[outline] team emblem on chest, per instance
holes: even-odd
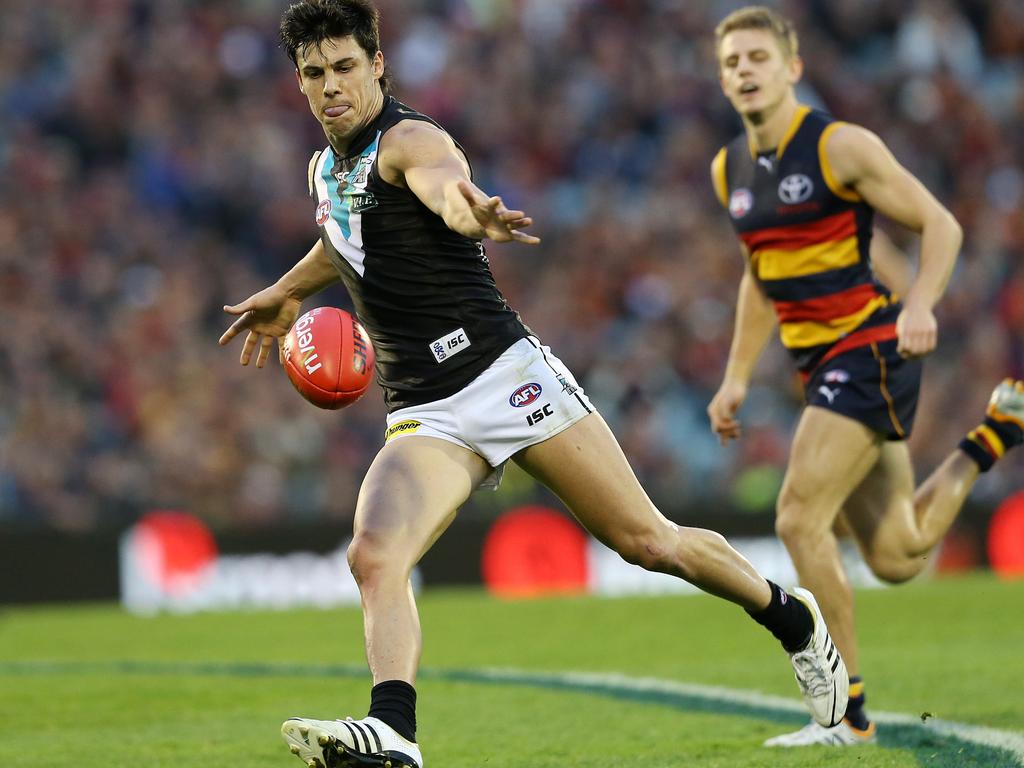
[[[745,188],[734,189],[730,197],[729,206],[730,215],[734,218],[739,219],[746,215],[753,207],[753,196],[749,189]]]
[[[329,198],[321,201],[316,210],[315,219],[317,226],[322,226],[329,220],[333,206],[331,201]]]
[[[779,184],[778,191],[779,198],[785,203],[791,205],[801,203],[809,199],[813,192],[814,186],[810,178],[804,174],[799,173],[787,175]]]

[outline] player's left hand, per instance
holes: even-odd
[[[461,179],[458,183],[458,190],[468,204],[473,216],[480,228],[480,236],[489,238],[497,242],[506,242],[513,241],[525,244],[534,245],[541,241],[538,237],[524,233],[522,229],[531,225],[534,221],[522,211],[508,209],[499,196],[486,197],[475,185]]]
[[[931,309],[926,306],[909,303],[904,306],[897,319],[896,327],[898,342],[897,350],[900,355],[906,358],[920,357],[928,354],[934,350],[937,344],[937,321]]]
[[[256,363],[257,368],[264,367],[275,341],[278,341],[279,361],[284,364],[284,355],[281,340],[288,332],[298,315],[302,301],[289,295],[276,283],[251,296],[239,304],[223,306],[224,311],[237,317],[218,340],[221,346],[228,344],[234,337],[243,331],[247,331],[240,358],[240,364],[247,367],[254,351],[258,349]]]

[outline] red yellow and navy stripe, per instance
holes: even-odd
[[[817,351],[839,342],[859,329],[878,311],[891,305],[890,295],[875,282],[868,266],[855,209],[848,209],[837,214],[801,224],[758,229],[739,235],[750,251],[751,270],[773,302],[779,321],[782,344],[791,350],[800,350],[799,356],[808,363],[822,356]]]
[[[841,241],[858,235],[858,223],[854,209],[850,209],[840,213],[814,220],[797,224],[763,228],[740,233],[739,237],[751,252],[764,249],[796,250],[821,244]]]

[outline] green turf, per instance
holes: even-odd
[[[882,746],[858,750],[771,752],[758,746],[764,738],[786,729],[793,717],[728,714],[667,698],[626,701],[620,694],[519,685],[484,684],[464,672],[491,666],[550,672],[569,670],[605,671],[740,688],[797,698],[789,667],[777,645],[736,608],[704,596],[610,600],[586,598],[501,603],[476,592],[434,592],[421,597],[427,675],[420,681],[420,736],[430,768],[585,766],[867,766],[1015,766],[1014,760],[952,741],[890,727]],[[145,766],[300,766],[276,735],[281,719],[296,714],[324,718],[365,712],[368,682],[362,671],[361,621],[357,610],[250,613],[133,618],[110,606],[6,610],[0,617],[0,764],[3,768]],[[1024,733],[1024,582],[1004,583],[984,577],[914,583],[897,589],[857,593],[863,661],[872,706]],[[49,669],[29,667],[28,662],[59,662]],[[308,665],[323,665],[323,674],[308,674]],[[307,665],[304,675],[281,665]]]

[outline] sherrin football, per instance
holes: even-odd
[[[348,313],[335,307],[319,307],[304,313],[289,330],[284,343],[285,370],[291,382],[301,395],[312,404],[325,409],[340,409],[358,400],[368,389],[374,374],[375,355],[366,330]]]

